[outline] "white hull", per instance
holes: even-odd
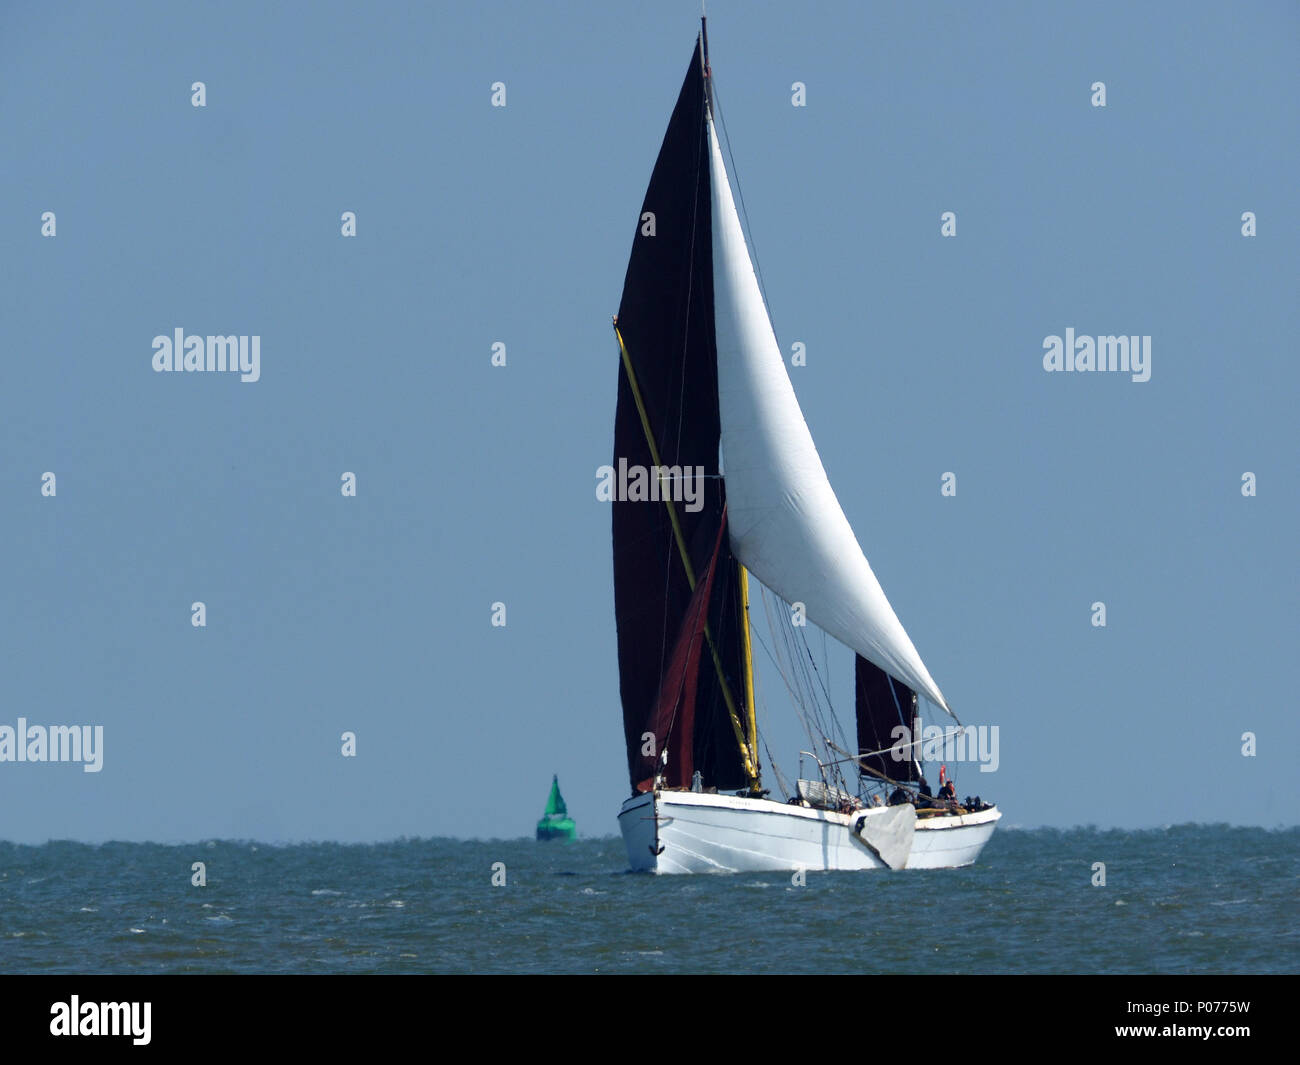
[[[850,815],[769,800],[693,792],[663,792],[635,796],[625,802],[618,817],[632,870],[657,873],[746,872],[780,870],[855,870],[888,868],[852,829],[857,818],[883,816],[889,807],[870,808]],[[906,868],[946,868],[972,864],[991,835],[1001,814],[993,808],[974,814],[917,821]]]

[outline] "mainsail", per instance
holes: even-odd
[[[788,603],[804,603],[807,619],[944,710],[951,711],[889,603],[831,487],[789,379],[757,281],[734,202],[711,114],[706,120],[712,172],[712,209],[718,392],[732,551],[756,578]]]
[[[705,606],[705,644],[698,655],[674,655],[684,631],[695,628],[696,585],[709,568],[724,520],[724,492],[719,473],[719,423],[715,348],[710,172],[706,132],[705,57],[701,39],[691,61],[657,159],[638,221],[616,323],[620,359],[613,467],[674,468],[674,477],[699,468],[704,475],[698,509],[680,503],[618,498],[613,501],[613,557],[620,682],[629,777],[633,790],[646,790],[659,772],[670,786],[687,787],[697,769],[707,786],[733,790],[755,783],[757,767],[751,743],[747,751],[736,735],[745,696],[739,570],[724,539]],[[658,710],[684,683],[694,685],[692,712],[660,725]],[[691,757],[660,761],[665,746],[688,746]],[[673,485],[666,479],[661,487],[671,495]]]

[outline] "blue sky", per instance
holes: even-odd
[[[0,18],[0,641],[5,669],[0,721],[104,726],[104,770],[0,762],[2,839],[339,839],[530,834],[555,771],[582,833],[610,834],[627,788],[618,704],[607,505],[595,499],[595,470],[610,457],[618,355],[610,337],[637,211],[698,27],[698,4],[6,5]],[[709,7],[712,63],[779,342],[808,348],[792,379],[830,477],[881,582],[937,682],[966,722],[1000,727],[1000,769],[957,779],[1001,803],[1010,825],[1295,824],[1292,756],[1300,747],[1290,674],[1297,632],[1297,83],[1300,12],[1293,4],[908,5],[715,3]],[[152,340],[173,331],[261,336],[261,379],[152,372]],[[1043,338],[1066,332],[1152,336],[1152,378],[1044,372]],[[762,677],[762,728],[787,776],[804,742],[776,676]],[[850,713],[852,657],[832,654],[836,703]],[[957,237],[940,237],[941,212],[957,212]],[[357,732],[357,757],[340,757],[342,731]],[[340,236],[341,212],[356,211],[358,236]],[[342,472],[357,473],[357,498],[340,496]],[[507,603],[506,628],[490,626],[492,602]],[[940,497],[943,472],[957,473],[957,496]],[[207,627],[191,626],[191,602],[206,603]],[[1241,496],[1242,472],[1257,474],[1258,496]],[[206,83],[207,107],[191,107],[192,82]],[[807,84],[807,107],[791,106],[792,82]],[[1106,83],[1107,107],[1090,106],[1093,82]],[[56,212],[57,237],[41,237],[44,211]],[[56,472],[57,496],[41,497],[43,472]],[[1107,627],[1092,627],[1092,602],[1106,603]]]

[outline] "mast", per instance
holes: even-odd
[[[738,560],[733,560],[740,601],[741,630],[740,635],[743,670],[743,731],[738,731],[737,739],[741,746],[749,777],[750,791],[757,792],[761,789],[751,639],[749,619],[748,571]],[[702,12],[700,38],[702,71],[707,115],[711,116],[713,110],[711,72],[708,55],[707,18]]]
[[[667,787],[690,787],[689,766],[699,770],[706,784],[724,790],[757,788],[757,762],[746,729],[748,699],[738,574],[726,529],[725,492],[719,468],[720,431],[714,308],[711,173],[708,138],[707,63],[702,29],[653,169],[639,215],[615,326],[619,364],[613,469],[640,470],[642,493],[630,483],[612,500],[615,609],[623,719],[630,782],[635,794],[662,780]],[[682,505],[679,478],[703,474],[690,505]],[[713,565],[715,580],[704,580]]]

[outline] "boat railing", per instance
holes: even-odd
[[[810,758],[818,765],[819,777],[823,786],[830,787],[830,783],[827,778],[824,765],[818,756],[813,752],[801,750],[799,753],[800,757],[799,762],[799,770],[798,775],[800,779],[804,778],[803,767],[803,759],[805,755]]]

